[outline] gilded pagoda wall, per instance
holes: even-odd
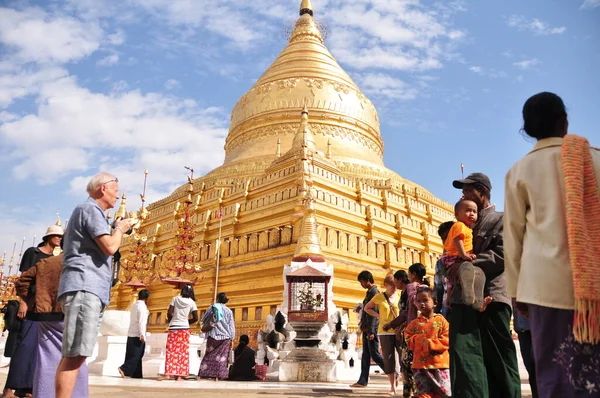
[[[216,212],[219,206],[223,207],[222,240],[218,290],[228,293],[239,331],[252,331],[263,325],[266,314],[273,313],[282,300],[283,286],[283,266],[291,261],[300,229],[299,221],[294,224],[290,221],[299,201],[298,178],[301,169],[299,164],[293,164],[249,182],[233,185],[217,181],[197,181],[194,201],[197,205],[193,219],[196,229],[201,270],[198,274],[199,282],[195,288],[198,307],[203,310],[213,302],[218,224]],[[396,188],[390,181],[356,181],[311,164],[310,170],[315,201],[319,241],[328,262],[334,265],[334,301],[338,307],[348,310],[362,300],[364,293],[356,281],[356,275],[364,269],[371,271],[379,283],[390,270],[405,269],[414,262],[422,262],[432,275],[435,262],[442,252],[442,244],[437,235],[437,225],[453,217],[448,204],[431,197],[408,183]],[[173,215],[177,201],[185,197],[178,189],[172,196],[149,207],[151,214],[147,224],[148,230],[157,230],[152,250],[156,256],[153,266],[156,270],[162,267],[166,252],[172,247],[176,225]],[[170,300],[179,292],[156,279],[150,286],[150,331],[163,331],[166,327],[166,313]],[[133,301],[130,288],[119,286],[113,293],[111,308],[127,309]],[[122,252],[132,243],[126,240]]]

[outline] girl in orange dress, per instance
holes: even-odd
[[[449,322],[440,314],[434,314],[434,308],[437,300],[433,291],[427,285],[422,285],[417,289],[416,300],[416,305],[420,313],[418,317],[408,325],[405,331],[405,337],[409,349],[413,351],[413,359],[412,366],[416,388],[418,392],[416,396],[420,398],[445,398],[451,396],[451,390],[449,366]]]

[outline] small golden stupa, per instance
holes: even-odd
[[[383,161],[384,148],[376,109],[329,52],[314,17],[311,0],[302,0],[299,18],[290,36],[288,45],[248,92],[236,104],[232,112],[223,165],[179,188],[168,197],[147,206],[149,215],[140,229],[147,240],[145,257],[152,258],[151,271],[150,330],[164,331],[169,302],[176,292],[173,287],[160,281],[166,276],[194,280],[198,308],[204,310],[212,303],[216,289],[228,294],[238,330],[251,336],[264,325],[266,315],[275,313],[283,298],[283,267],[295,258],[323,258],[334,267],[333,288],[335,305],[349,312],[352,326],[356,321],[352,308],[364,298],[364,291],[355,279],[361,270],[370,270],[380,283],[389,270],[405,269],[414,262],[424,263],[430,273],[442,252],[442,244],[437,235],[437,225],[454,217],[451,205],[385,167]],[[170,252],[181,249],[180,241],[186,237],[181,214],[183,208],[190,213],[194,248],[185,274],[170,266]],[[113,290],[112,308],[125,309],[131,304],[131,288],[123,284]],[[121,250],[124,260],[132,259],[134,240],[127,237]],[[312,227],[302,228],[303,220],[309,219]]]

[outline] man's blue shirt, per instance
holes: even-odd
[[[97,295],[105,306],[109,305],[112,279],[111,256],[107,256],[94,240],[103,235],[111,234],[109,225],[104,212],[93,198],[88,198],[84,203],[77,206],[70,217],[64,236],[64,252],[63,263],[58,294],[59,298],[66,293],[80,291],[85,291]]]

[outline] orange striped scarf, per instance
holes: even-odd
[[[600,268],[597,264],[600,260],[600,194],[595,177],[589,143],[586,138],[569,134],[564,137],[561,152],[561,164],[564,177],[566,196],[566,213],[568,242],[573,278],[575,301],[575,310],[573,332],[576,340],[581,343],[590,343],[597,344],[600,340]]]

